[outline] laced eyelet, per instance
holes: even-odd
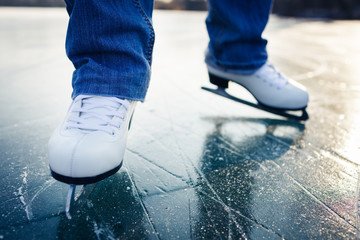
[[[112,136],[117,135],[117,131],[121,128],[122,123],[126,118],[127,111],[123,111],[119,112],[119,108],[124,107],[128,104],[128,101],[120,99],[113,97],[93,97],[84,95],[77,99],[81,104],[80,106],[76,106],[70,111],[77,114],[71,114],[68,126],[65,125],[66,129],[72,128],[77,129],[84,130],[84,132],[102,131]],[[101,111],[97,109],[102,109]]]

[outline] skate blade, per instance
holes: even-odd
[[[65,212],[68,219],[70,220],[72,217],[81,207],[86,201],[88,197],[93,190],[96,184],[90,184],[86,185],[83,185],[78,193],[76,193],[76,186],[78,185],[70,185],[67,197],[66,204]]]
[[[202,89],[218,95],[243,104],[268,112],[294,120],[300,121],[304,121],[309,119],[309,118],[308,114],[305,109],[301,109],[296,111],[302,111],[302,115],[296,115],[288,112],[292,110],[285,110],[268,107],[264,105],[251,102],[241,99],[227,93],[225,89],[223,88],[213,89],[205,87],[202,87]]]

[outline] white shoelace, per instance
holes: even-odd
[[[114,128],[120,128],[122,120],[124,120],[127,112],[129,108],[129,101],[120,99],[113,97],[102,97],[81,95],[75,98],[74,103],[75,104],[80,101],[81,101],[80,107],[75,107],[71,110],[73,114],[69,117],[66,127],[66,129],[78,129],[86,131],[103,131],[109,134],[114,135]],[[123,111],[119,111],[120,107],[124,107]]]
[[[277,88],[277,89],[281,89],[282,88],[288,84],[288,78],[287,78],[275,69],[275,67],[271,64],[268,63],[257,72],[256,75],[257,77],[262,79],[266,82],[269,82],[270,86],[273,86]]]

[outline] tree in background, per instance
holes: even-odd
[[[304,17],[326,18],[337,19],[360,19],[360,0],[274,0],[273,13],[285,16]]]

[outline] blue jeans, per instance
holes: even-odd
[[[127,99],[143,101],[149,85],[151,69],[152,52],[155,38],[152,22],[153,0],[65,0],[67,9],[70,16],[66,40],[66,51],[75,68],[72,81],[73,89],[72,97],[82,94],[113,96]],[[266,45],[267,41],[261,37],[263,31],[267,23],[271,7],[271,0],[243,0],[239,1],[225,0],[209,0],[209,14],[206,22],[210,40],[206,57],[206,63],[218,68],[233,72],[248,73],[253,72],[265,63],[267,59]]]

